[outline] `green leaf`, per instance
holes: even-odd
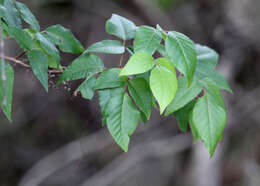
[[[8,28],[8,27],[4,20],[2,20],[0,21],[0,25],[2,28],[2,32],[4,41],[6,38],[7,40],[8,34],[8,30],[7,32]]]
[[[123,86],[115,88],[99,90],[98,93],[99,104],[101,109],[102,121],[102,125],[103,127],[106,123],[106,119],[107,117],[106,112],[106,108],[108,103],[112,97],[117,96],[123,92],[124,92],[125,88],[124,86],[122,87]]]
[[[21,24],[22,25],[20,17],[18,12],[12,0],[4,0],[0,3],[2,4],[4,8],[2,12],[4,11],[5,17],[4,15],[4,20],[5,20],[8,26],[12,26],[20,29],[22,28]]]
[[[125,52],[125,48],[122,43],[122,42],[114,40],[103,40],[105,41],[98,42],[91,45],[85,52],[95,52],[99,53],[116,54],[121,54]]]
[[[210,153],[211,157],[212,156],[218,143],[222,136],[224,128],[225,128],[226,124],[226,112],[223,100],[221,96],[220,91],[219,89],[209,82],[208,82],[206,86],[206,94],[202,97],[198,99],[194,107],[192,115],[192,119],[194,126],[196,129],[200,138],[205,145],[208,149]]]
[[[165,50],[165,46],[160,44],[158,48],[157,49],[157,50],[161,56],[166,57],[167,57],[166,51]]]
[[[196,101],[193,101],[191,102],[185,106],[173,113],[174,117],[177,119],[179,128],[182,132],[186,132],[187,131],[190,119],[190,116],[194,106],[195,102]]]
[[[161,39],[162,41],[162,36],[160,32],[157,30],[151,27],[147,26],[140,26],[136,31],[136,33],[134,41],[134,52],[145,51],[153,55],[154,53],[160,45]]]
[[[33,50],[29,52],[27,52],[27,56],[29,60],[30,64],[30,65],[32,68],[32,70],[35,75],[39,80],[42,84],[46,91],[47,93],[48,91],[48,59],[46,55],[41,51],[37,50]]]
[[[33,41],[36,37],[37,31],[34,30],[30,28],[25,28],[27,29],[23,29],[23,31],[27,32],[30,36],[32,39]],[[35,46],[37,43],[36,44],[34,40],[33,42],[32,46],[33,44],[32,48],[35,47]]]
[[[167,36],[167,35],[163,30],[159,24],[157,24],[156,27],[157,30],[161,32],[163,39],[166,40]]]
[[[20,12],[21,16],[25,22],[29,24],[31,28],[37,31],[41,30],[40,29],[40,26],[38,22],[35,17],[26,5],[22,3],[15,1],[17,2],[15,2],[19,12]]]
[[[173,99],[178,88],[177,78],[176,77],[176,73],[173,73],[172,70],[167,68],[163,66],[157,66],[151,71],[150,80],[150,85],[152,92],[154,96],[158,102],[160,107],[160,113],[162,114],[167,106],[168,106]]]
[[[128,52],[130,56],[130,57],[134,54],[134,50],[132,46],[130,45],[129,44],[126,48],[126,49]]]
[[[133,39],[135,35],[136,29],[137,28],[135,24],[131,21],[121,16],[114,14],[113,14],[111,18],[106,22],[106,29],[107,33],[118,37],[124,40],[126,40]]]
[[[101,74],[97,80],[95,85],[95,89],[102,89],[113,88],[121,86],[125,84],[127,79],[127,77],[119,77],[118,75],[120,71],[120,69],[118,68],[111,68],[113,69],[108,69],[101,73]]]
[[[128,151],[128,147],[130,139],[129,138],[133,133],[137,127],[140,116],[140,112],[136,109],[127,93],[123,93],[116,96],[110,99],[106,109],[106,113],[108,113],[107,122],[107,126],[112,136],[118,145],[126,152]]]
[[[60,57],[58,49],[55,46],[46,36],[40,33],[38,33],[36,34],[36,38],[38,42],[38,43],[44,52],[48,55],[49,59],[49,66],[53,68],[59,68],[60,62]]]
[[[176,76],[176,72],[172,63],[166,58],[160,58],[156,59],[155,63],[160,66],[167,68],[169,70]]]
[[[206,46],[201,46],[203,45],[196,44],[195,47],[197,54],[197,63],[203,63],[205,65],[214,69],[216,67],[219,57],[219,55],[212,49]]]
[[[131,99],[127,93],[125,93],[122,107],[122,126],[123,132],[130,136],[133,134],[136,129],[137,128],[140,117],[140,113],[133,104]],[[113,117],[113,114],[111,114],[110,116],[109,114],[108,120],[111,118],[109,117]],[[115,110],[114,114],[116,112]],[[109,123],[108,126],[109,128]]]
[[[198,62],[195,74],[195,78],[197,79],[205,82],[205,80],[210,79],[215,86],[221,89],[223,89],[231,93],[232,93],[232,90],[223,76],[218,72],[214,69],[210,67],[206,64]]]
[[[7,32],[8,30],[9,35],[10,35],[16,40],[20,47],[26,50],[30,50],[32,46],[33,41],[32,40],[31,36],[25,31],[21,29],[15,27],[9,26]]]
[[[58,38],[59,43],[56,43],[59,47],[61,51],[65,52],[76,53],[81,53],[85,50],[84,49],[82,45],[75,37],[71,31],[67,29],[60,25],[55,25],[46,29],[46,33],[51,36],[54,37]]]
[[[141,120],[144,125],[146,124],[148,119],[147,118],[145,114],[146,113],[140,112],[140,116]]]
[[[0,5],[0,17],[5,19],[6,13],[6,8],[2,5]],[[0,3],[1,3],[1,2],[0,1]]]
[[[100,72],[104,69],[104,65],[100,58],[93,54],[83,54],[73,61],[72,64],[69,65],[60,77],[57,83],[59,85],[61,82],[66,81],[74,80],[84,78],[88,78],[96,73]]]
[[[91,100],[93,98],[94,94],[94,88],[96,80],[95,77],[91,76],[93,77],[91,77],[87,79],[81,84],[77,90],[78,91],[80,91],[83,98]]]
[[[190,122],[189,120],[190,128],[192,133],[193,139],[193,143],[196,143],[199,138],[199,134],[196,128],[192,119],[192,116],[190,116]]]
[[[178,89],[176,94],[173,100],[169,105],[166,110],[165,115],[167,116],[172,113],[175,112],[186,105],[188,103],[194,99],[202,90],[203,86],[200,82],[196,81],[193,81],[190,87],[187,87],[187,81],[184,77],[180,77],[178,80]]]
[[[176,32],[169,32],[166,41],[165,45],[167,54],[171,59],[171,60],[177,69],[186,76],[188,81],[188,85],[190,86],[192,82],[194,73],[196,68],[196,59],[197,55],[195,49],[194,43],[186,36],[183,34]]]
[[[199,80],[203,81],[206,79],[210,79],[214,85],[221,89],[227,90],[228,92],[232,93],[232,91],[230,87],[224,77],[219,73],[215,70],[216,65],[218,61],[219,56],[218,55],[214,50],[208,47],[196,44],[197,45],[195,45],[198,56],[197,57],[197,65],[195,73],[195,78]]]
[[[2,78],[0,78],[0,105],[3,112],[10,122],[12,121],[11,114],[12,110],[12,106],[13,88],[14,78],[14,74],[12,66],[8,63],[5,62],[5,75],[6,79],[5,84],[5,88],[3,88],[3,85]],[[0,77],[2,77],[2,67],[0,64]],[[3,104],[4,100],[4,95],[5,97],[5,104]]]
[[[120,76],[126,76],[130,75],[139,74],[146,72],[153,68],[154,64],[154,60],[152,56],[148,53],[144,51],[140,51],[142,52],[138,52],[131,56],[129,60],[125,66],[121,71],[119,75]]]
[[[150,72],[149,71],[141,74],[139,74],[135,75],[136,78],[141,78],[145,79],[149,84]]]
[[[148,83],[145,79],[141,78],[135,78],[131,80],[130,79],[128,86],[130,94],[136,104],[139,108],[144,114],[147,119],[149,119],[151,114],[152,104],[152,94]]]

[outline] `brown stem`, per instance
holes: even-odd
[[[4,59],[12,62],[18,64],[27,68],[31,68],[30,65],[27,64],[22,61],[12,57],[4,56]],[[55,69],[50,69],[49,68],[48,73],[53,74],[58,74],[63,72],[63,70]]]
[[[25,52],[27,51],[22,51],[22,52],[18,54],[15,58],[15,59],[19,59],[20,58],[27,53]]]
[[[49,68],[48,73],[52,74],[56,74],[63,73],[63,70],[52,69],[50,70]]]
[[[30,68],[30,66],[22,61],[21,61],[17,59],[12,57],[4,56],[4,59],[12,62],[23,66],[29,68]]]

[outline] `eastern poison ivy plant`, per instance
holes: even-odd
[[[226,81],[215,69],[219,55],[211,48],[194,43],[190,38],[183,34],[175,31],[166,31],[158,25],[154,28],[149,26],[137,26],[131,21],[114,13],[106,23],[106,30],[108,34],[115,36],[120,40],[106,40],[95,43],[85,49],[69,30],[60,25],[53,25],[42,31],[38,22],[27,6],[19,2],[10,0],[0,0],[1,27],[4,40],[13,38],[24,51],[15,57],[4,56],[3,51],[1,55],[2,63],[1,67],[0,92],[1,109],[11,122],[11,113],[14,76],[13,68],[7,61],[19,64],[31,69],[48,93],[48,74],[56,73],[60,74],[57,86],[65,81],[84,79],[86,80],[77,88],[76,92],[80,92],[83,98],[92,99],[96,90],[98,95],[102,118],[102,126],[106,126],[117,144],[125,151],[127,151],[131,136],[137,128],[140,119],[144,124],[150,119],[152,107],[157,109],[166,116],[171,115],[177,119],[180,130],[184,132],[190,127],[194,140],[201,139],[212,156],[219,141],[221,140],[226,123],[226,109],[221,95],[220,88],[233,93]],[[121,55],[118,67],[112,68],[105,68],[97,53]],[[67,67],[63,67],[60,62],[60,51],[81,55],[77,58]],[[130,57],[124,66],[124,55],[127,51]],[[28,24],[29,28],[23,28],[22,20]],[[3,38],[0,45],[4,46]],[[126,45],[126,43],[133,43],[133,45]],[[161,56],[156,58],[153,56]]]

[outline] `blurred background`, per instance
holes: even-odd
[[[154,26],[158,23],[166,30],[176,30],[184,33],[196,42],[209,46],[217,51],[220,55],[220,61],[217,68],[228,80],[234,92],[234,96],[223,92],[228,112],[228,123],[224,133],[224,138],[218,146],[214,157],[210,159],[207,151],[201,143],[193,144],[190,132],[183,134],[177,127],[176,120],[172,117],[163,118],[154,110],[152,117],[146,126],[140,125],[132,138],[129,153],[123,153],[113,141],[106,129],[102,129],[100,113],[96,95],[93,101],[84,100],[80,96],[74,97],[73,92],[82,81],[75,81],[58,87],[52,86],[58,77],[50,77],[50,93],[46,94],[40,83],[36,80],[30,71],[19,66],[15,66],[15,77],[13,115],[14,123],[9,123],[0,113],[0,186],[123,186],[260,186],[260,180],[260,50],[260,0],[254,0],[81,0],[24,0],[39,20],[43,28],[56,24],[60,24],[71,29],[78,39],[87,47],[94,42],[113,37],[105,33],[105,21],[114,13],[124,16],[134,21],[138,26],[143,24]],[[100,55],[106,66],[117,66],[120,56]],[[20,52],[13,41],[8,41],[6,48],[6,55],[13,56]],[[63,54],[62,59],[64,65],[70,64],[76,56]]]

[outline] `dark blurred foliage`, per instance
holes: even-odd
[[[85,100],[79,96],[74,97],[73,92],[82,81],[75,81],[56,87],[55,82],[58,77],[50,77],[50,93],[46,94],[40,84],[33,76],[31,72],[19,66],[15,66],[15,82],[13,116],[15,122],[9,123],[1,113],[0,126],[0,186],[31,186],[35,185],[48,186],[76,186],[81,184],[88,186],[121,185],[128,186],[173,186],[177,185],[198,186],[260,186],[260,140],[259,136],[260,128],[259,122],[260,94],[259,84],[260,80],[260,39],[259,35],[260,23],[259,0],[83,0],[23,0],[36,15],[43,28],[55,24],[61,24],[71,29],[76,36],[86,47],[94,42],[113,37],[106,34],[104,29],[105,21],[114,13],[120,14],[132,20],[138,25],[146,24],[154,26],[158,23],[167,30],[175,30],[185,33],[196,42],[210,46],[220,53],[220,62],[217,69],[229,80],[235,95],[224,93],[228,111],[228,122],[224,137],[213,158],[209,159],[207,152],[201,143],[192,144],[190,132],[186,135],[180,132],[173,117],[163,118],[155,110],[151,121],[145,126],[140,126],[132,139],[129,153],[123,153],[112,140],[108,133],[101,129],[101,119],[96,95],[93,101]],[[117,66],[120,56],[99,55],[107,66]],[[20,51],[12,40],[6,43],[6,55],[14,56]],[[63,64],[67,65],[78,56],[62,54]]]

